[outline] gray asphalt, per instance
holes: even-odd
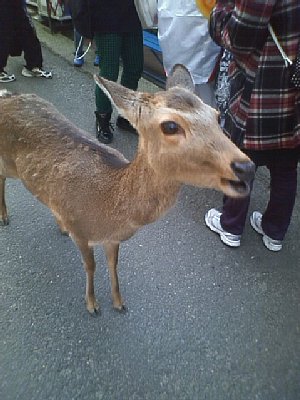
[[[0,228],[0,328],[0,398],[4,400],[45,400],[56,399],[101,400],[298,400],[300,396],[300,257],[299,234],[300,211],[298,195],[292,222],[282,251],[276,254],[265,249],[259,236],[247,225],[240,249],[231,249],[222,244],[217,236],[206,228],[203,221],[205,210],[221,206],[222,195],[212,190],[184,187],[174,208],[161,220],[145,228],[121,246],[119,268],[120,286],[129,311],[124,315],[117,314],[111,307],[109,280],[102,248],[97,248],[96,294],[101,303],[102,313],[94,319],[85,311],[84,298],[85,276],[78,251],[70,239],[61,235],[49,210],[38,202],[18,181],[8,180],[7,201],[11,217],[9,226]],[[41,38],[47,43],[43,48],[45,66],[53,70],[53,80],[30,79],[21,76],[22,58],[10,59],[7,69],[18,76],[16,82],[0,86],[18,92],[34,92],[54,103],[63,113],[78,125],[94,135],[94,85],[90,72],[95,71],[90,62],[83,71],[72,67],[72,45],[58,35]],[[263,168],[257,175],[250,210],[264,210],[268,197],[268,174]],[[132,159],[138,139],[130,134],[116,132],[114,146]],[[58,55],[55,46],[59,47],[63,46],[67,56]],[[149,87],[144,80],[140,86]]]

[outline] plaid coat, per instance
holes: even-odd
[[[224,130],[240,148],[252,150],[260,150],[293,148],[300,145],[300,92],[294,88],[290,81],[290,69],[286,67],[282,57],[268,30],[268,23],[271,23],[279,42],[290,59],[295,59],[300,40],[300,0],[239,0],[233,1],[217,0],[216,5],[212,12],[210,20],[210,33],[215,42],[229,50],[234,55],[228,71],[230,83],[230,90],[228,110],[226,116]]]

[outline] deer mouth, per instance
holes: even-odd
[[[250,186],[248,182],[244,181],[238,181],[226,179],[223,178],[222,180],[222,184],[226,186],[238,196],[245,196],[249,194],[250,192]]]

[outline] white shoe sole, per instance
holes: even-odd
[[[269,241],[267,236],[265,235],[263,235],[262,239],[265,246],[265,247],[271,251],[276,252],[280,251],[282,249],[282,245],[280,244],[277,245],[270,242]]]
[[[22,76],[30,78],[40,78],[51,79],[52,77],[52,73],[38,74],[33,73],[35,72],[31,72],[26,70],[22,70],[21,75],[22,73]]]
[[[282,244],[278,244],[278,245],[275,244],[270,242],[268,236],[264,234],[263,230],[255,224],[253,217],[253,214],[251,214],[250,219],[250,223],[253,229],[262,236],[262,240],[266,248],[271,251],[276,252],[280,251],[282,248]]]
[[[253,212],[250,217],[250,223],[253,229],[258,233],[262,235],[264,235],[264,233],[261,228],[260,228],[255,224],[253,216]]]
[[[223,232],[209,222],[209,212],[205,214],[205,222],[208,228],[212,231],[219,234],[221,241],[228,246],[236,248],[236,247],[240,247],[240,242],[233,242],[229,240]]]
[[[7,79],[6,77],[6,80],[1,80],[0,78],[0,83],[7,83],[15,81],[16,79],[14,75],[10,75]]]

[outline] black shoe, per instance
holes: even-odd
[[[110,123],[111,113],[101,114],[100,112],[96,111],[95,110],[96,120],[96,136],[99,141],[103,143],[108,144],[112,142],[113,140],[113,134],[110,129],[114,129]]]
[[[123,130],[125,130],[132,133],[138,134],[136,130],[130,123],[128,120],[120,116],[118,116],[116,123],[117,127]]]

